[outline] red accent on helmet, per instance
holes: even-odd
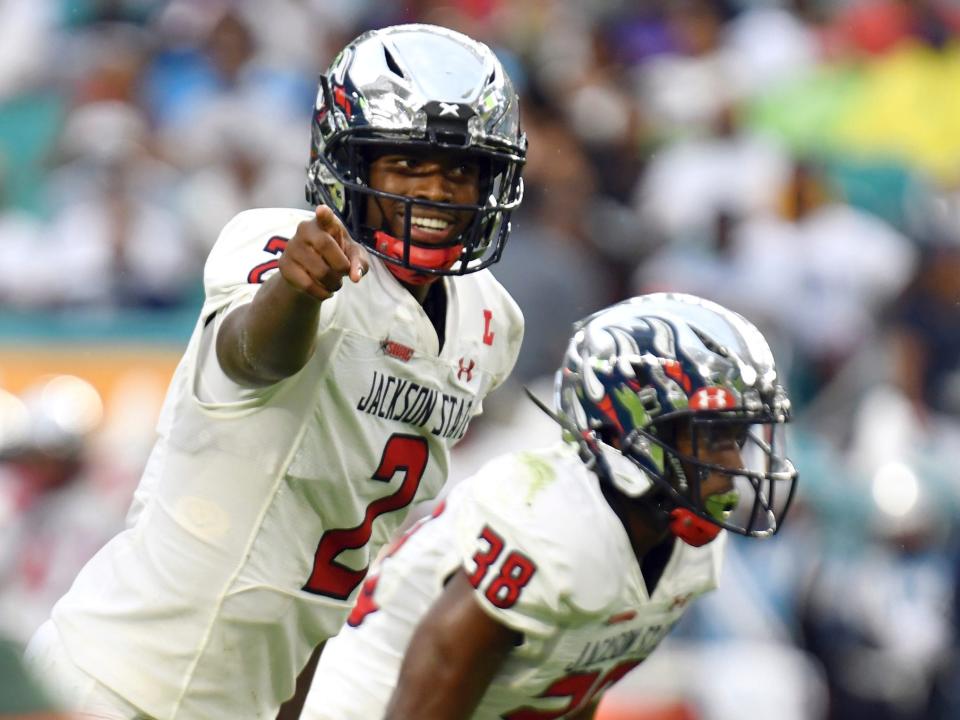
[[[440,270],[447,270],[460,258],[464,245],[458,244],[453,246],[429,248],[411,245],[409,255],[409,264],[431,269]],[[402,240],[381,231],[374,232],[375,250],[402,263],[404,251],[404,244]],[[439,276],[421,272],[395,263],[387,263],[387,268],[403,283],[414,285],[424,285],[435,281]]]
[[[670,521],[669,528],[671,533],[692,547],[699,547],[708,543],[715,539],[721,530],[720,526],[697,515],[688,509],[684,508],[676,508],[670,512]]]
[[[342,108],[345,112],[348,118],[353,115],[350,101],[347,99],[347,95],[345,89],[342,85],[335,85],[333,89],[334,103]]]
[[[694,410],[724,410],[736,407],[737,401],[732,392],[726,388],[719,386],[715,387],[704,387],[697,390],[690,396],[689,403],[689,407]]]
[[[611,424],[615,426],[619,434],[623,435],[625,432],[623,427],[619,420],[613,407],[612,401],[609,395],[605,395],[597,404],[598,409],[602,412],[605,417]]]
[[[683,371],[682,366],[677,360],[669,360],[662,364],[666,375],[678,382],[683,388],[686,393],[690,393],[692,386],[691,378]]]

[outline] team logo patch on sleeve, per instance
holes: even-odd
[[[414,353],[413,348],[391,340],[387,337],[381,341],[380,346],[382,353],[400,360],[407,363],[412,357]]]

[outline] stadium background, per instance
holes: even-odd
[[[167,380],[191,331],[200,299],[203,260],[225,220],[252,206],[302,206],[309,117],[318,71],[341,45],[364,29],[408,21],[434,22],[466,32],[496,48],[519,88],[530,145],[526,198],[497,275],[522,305],[529,330],[512,384],[528,384],[545,396],[571,322],[610,302],[644,291],[670,289],[704,294],[754,318],[772,340],[796,404],[791,450],[802,475],[800,499],[784,533],[766,544],[733,540],[721,591],[699,603],[654,656],[610,694],[600,713],[602,720],[756,718],[958,718],[957,529],[960,444],[960,5],[942,0],[836,2],[753,0],[486,0],[379,2],[368,0],[0,0],[0,519],[0,630],[23,643],[87,556],[118,528],[147,451]],[[459,480],[487,456],[548,438],[555,430],[509,387],[497,392],[458,450],[453,477]]]

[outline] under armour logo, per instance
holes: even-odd
[[[692,409],[699,410],[722,410],[734,408],[737,404],[736,399],[732,393],[727,389],[723,387],[704,387],[696,391],[690,398],[689,405]]]
[[[453,103],[439,102],[439,116],[451,116],[459,118],[460,114],[459,104]]]
[[[467,365],[466,363],[465,365],[464,358],[460,358],[458,362],[459,366],[457,373],[457,379],[460,380],[465,373],[467,382],[472,381],[472,374],[475,367],[475,362],[472,358]]]

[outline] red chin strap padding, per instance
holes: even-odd
[[[670,521],[669,528],[672,533],[686,543],[694,547],[699,547],[708,543],[717,537],[721,529],[718,525],[702,518],[686,508],[676,508],[670,512]]]
[[[459,244],[454,246],[444,247],[428,248],[410,245],[409,262],[414,265],[437,270],[447,270],[461,257],[463,246]],[[402,262],[404,247],[403,241],[382,231],[374,232],[375,249],[381,253]],[[420,272],[394,263],[387,263],[387,267],[401,282],[413,285],[419,285],[428,284],[436,280],[440,276]]]

